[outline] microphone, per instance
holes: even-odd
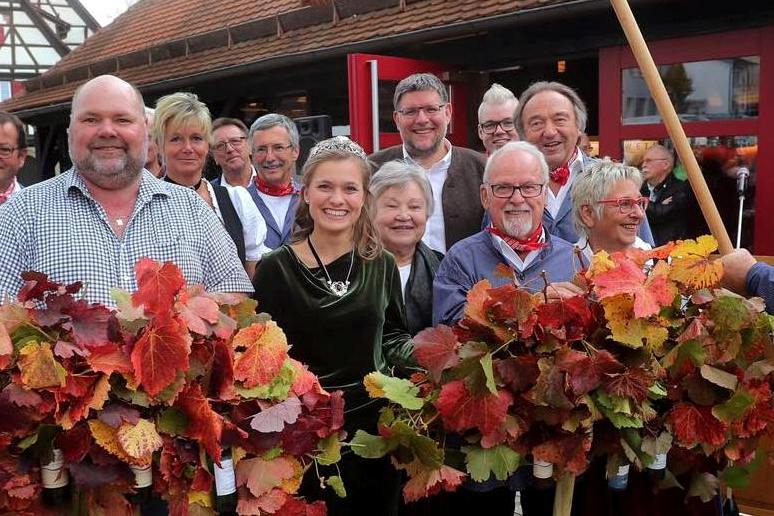
[[[737,195],[742,196],[745,194],[750,173],[749,169],[746,167],[739,167],[737,173],[736,179],[737,183]]]

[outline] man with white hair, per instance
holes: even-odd
[[[554,283],[570,281],[573,274],[573,246],[568,242],[550,234],[543,228],[542,217],[546,199],[546,186],[548,182],[548,167],[542,153],[528,142],[509,142],[490,156],[485,167],[484,181],[480,188],[481,202],[491,221],[491,225],[484,230],[455,244],[442,261],[433,284],[433,323],[453,324],[462,317],[467,294],[478,280],[488,279],[494,288],[512,282],[530,291],[543,290],[546,281]],[[499,271],[504,266],[512,270],[512,277],[508,277]],[[571,288],[558,284],[555,289]],[[541,274],[546,271],[545,281]]]
[[[0,303],[17,296],[23,285],[21,272],[34,271],[46,274],[54,282],[65,284],[81,281],[85,284],[84,299],[111,307],[116,304],[110,293],[114,287],[129,291],[136,290],[135,264],[143,257],[176,263],[188,284],[202,284],[208,291],[252,293],[253,288],[237,255],[235,245],[212,209],[192,190],[160,181],[143,168],[147,157],[147,128],[142,96],[135,87],[115,76],[101,75],[87,82],[76,91],[72,100],[68,142],[74,168],[51,179],[24,189],[0,207]]]
[[[495,82],[485,93],[478,109],[478,134],[484,146],[488,156],[510,141],[518,141],[519,137],[514,122],[514,115],[518,105],[518,101],[512,91]]]
[[[145,113],[147,127],[149,128],[148,133],[148,149],[145,167],[148,171],[152,173],[155,177],[160,178],[163,174],[156,140],[152,135],[150,129],[153,125],[155,110],[146,106],[144,109]]]

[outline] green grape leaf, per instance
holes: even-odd
[[[424,404],[424,400],[416,395],[419,393],[419,388],[410,381],[405,379],[391,377],[379,372],[374,372],[367,375],[364,379],[364,384],[367,391],[372,398],[385,398],[410,410],[420,410]]]
[[[724,422],[728,423],[738,421],[742,418],[749,408],[753,406],[755,402],[754,396],[749,392],[745,390],[741,390],[734,393],[727,401],[712,408],[712,415]]]
[[[466,446],[461,448],[465,454],[465,458],[467,470],[473,480],[480,482],[488,480],[493,473],[497,480],[505,480],[513,473],[517,470],[521,459],[520,455],[506,445],[499,445],[492,448],[485,449],[478,446]]]
[[[188,419],[184,413],[176,408],[172,407],[166,409],[158,416],[157,423],[159,431],[163,433],[174,435],[182,435],[186,430],[188,423]]]
[[[392,451],[398,446],[397,440],[388,440],[382,437],[373,435],[361,430],[357,430],[353,439],[349,444],[353,452],[357,455],[364,458],[373,459],[380,458]]]
[[[486,379],[486,388],[493,394],[497,395],[497,388],[495,383],[493,370],[492,357],[491,353],[486,353],[480,360],[480,364]]]
[[[325,479],[325,484],[332,488],[336,495],[342,498],[346,498],[347,494],[343,481],[340,476],[332,476]]]
[[[341,458],[341,443],[338,439],[338,434],[334,433],[326,438],[319,441],[318,444],[318,454],[316,457],[319,464],[327,466],[338,462]]]

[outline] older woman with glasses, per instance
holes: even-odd
[[[400,277],[403,296],[406,306],[407,324],[409,332],[413,335],[432,325],[432,282],[443,255],[431,249],[421,241],[425,231],[427,221],[433,211],[433,199],[431,187],[425,172],[416,165],[397,160],[385,163],[373,176],[369,189],[375,201],[374,223],[384,246],[395,258]]]
[[[267,230],[266,225],[246,189],[242,187],[228,187],[212,185],[202,176],[212,137],[212,123],[209,110],[194,94],[179,92],[163,97],[157,101],[152,130],[164,167],[164,180],[194,190],[217,214],[234,243],[247,272],[250,277],[254,275],[256,264],[267,249],[263,245]]]
[[[609,158],[595,163],[589,167],[575,180],[572,192],[574,224],[580,238],[577,245],[582,251],[582,266],[588,267],[594,253],[604,250],[610,253],[632,247],[649,250],[651,246],[637,236],[640,225],[645,221],[648,198],[640,195],[642,180],[640,173],[636,168],[613,162]]]

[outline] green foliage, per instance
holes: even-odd
[[[498,480],[505,480],[516,471],[520,463],[521,456],[509,447],[502,445],[491,448],[482,448],[479,446],[466,446],[461,449],[465,454],[465,459],[468,472],[473,480],[480,482],[488,480],[492,474]]]

